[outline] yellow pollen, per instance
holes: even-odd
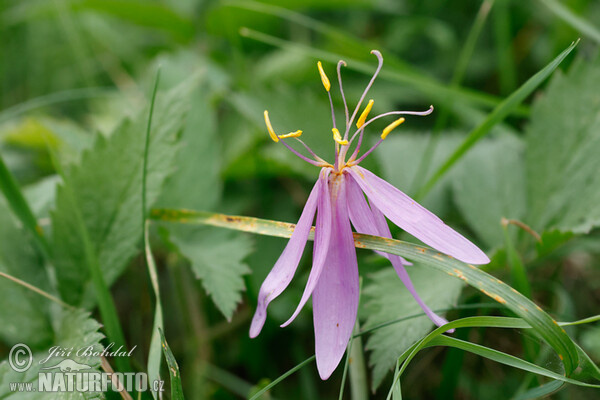
[[[330,82],[323,69],[321,61],[318,61],[318,64],[317,64],[319,72],[324,88],[325,88],[329,93],[331,86]]]
[[[385,128],[384,129],[381,135],[381,138],[382,140],[386,138],[388,134],[398,126],[404,122],[405,122],[405,118],[403,117],[400,118],[389,125]]]
[[[264,112],[265,125],[266,124],[269,134],[271,138],[274,142],[278,142],[280,140],[274,131],[269,118],[267,109]]]
[[[366,120],[366,119],[372,108],[374,101],[375,100],[371,99],[360,116],[355,126],[359,129],[363,126]]]
[[[287,133],[289,134],[281,135],[277,135],[279,139],[292,138],[300,137],[302,135],[303,131],[301,130],[296,130],[298,131]]]
[[[333,137],[335,142],[341,145],[346,145],[348,144],[348,140],[343,140],[340,133],[338,129],[334,128],[332,128]]]

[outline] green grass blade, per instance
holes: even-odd
[[[149,149],[152,119],[160,75],[160,68],[156,75],[151,100],[147,126],[144,153],[143,167],[142,188],[142,223],[144,235],[143,238],[145,254],[148,271],[155,297],[155,309],[153,326],[148,357],[148,369],[149,381],[152,382],[160,380],[161,348],[165,349],[164,335],[162,335],[163,325],[163,313],[160,295],[160,290],[156,265],[150,246],[149,237],[149,222],[146,218],[147,212],[147,205],[146,192]],[[159,398],[159,393],[151,392],[155,399]]]
[[[579,41],[576,41],[558,55],[555,59],[525,82],[521,87],[514,92],[492,111],[483,122],[472,131],[468,135],[463,142],[454,152],[439,168],[425,184],[417,194],[416,199],[420,200],[428,193],[441,177],[445,175],[464,154],[470,149],[480,140],[488,134],[494,126],[502,121],[516,107],[530,95],[560,64],[571,52],[577,45]]]
[[[585,19],[572,12],[569,8],[555,0],[538,0],[543,4],[553,13],[559,18],[579,32],[600,44],[600,30]]]
[[[178,364],[166,340],[163,332],[161,328],[159,328],[159,332],[161,340],[161,344],[170,373],[171,385],[171,400],[184,400],[180,370],[179,369]],[[151,378],[149,377],[150,382],[153,382]]]
[[[264,394],[285,379],[306,365],[307,365],[316,359],[314,355],[300,363],[295,366],[266,386],[258,392],[252,396],[249,400],[256,400],[260,398]]]
[[[25,228],[32,236],[34,243],[47,260],[49,260],[50,254],[50,248],[41,228],[38,224],[34,215],[24,197],[15,178],[8,169],[1,155],[0,156],[0,188],[6,199],[8,204],[14,213],[21,222]]]
[[[562,358],[567,374],[571,374],[578,365],[578,353],[574,343],[556,321],[530,300],[503,282],[472,265],[463,263],[455,259],[428,248],[409,243],[396,240],[354,233],[355,247],[381,251],[402,256],[413,261],[421,262],[425,264],[462,280],[508,308],[526,321]],[[295,225],[276,221],[272,221],[249,217],[230,216],[205,212],[198,212],[182,210],[159,210],[152,210],[151,217],[158,220],[186,223],[211,225],[266,235],[282,237],[290,237]],[[310,235],[311,241],[314,237],[314,230]]]
[[[405,351],[399,358],[399,362],[403,364],[399,371],[395,374],[393,383],[388,394],[388,400],[392,396],[394,384],[406,369],[409,363],[416,355],[419,351],[428,347],[440,345],[455,347],[470,351],[474,353],[498,362],[533,373],[545,376],[581,386],[600,388],[600,385],[589,384],[575,379],[571,379],[510,355],[478,345],[443,335],[447,330],[453,328],[476,327],[513,328],[530,328],[527,322],[519,318],[497,317],[485,317],[469,317],[458,320],[452,321],[445,325],[436,329]],[[580,320],[572,323],[562,323],[562,325],[570,325],[580,323]]]
[[[544,398],[558,391],[564,387],[565,383],[561,381],[555,380],[534,388],[530,389],[525,392],[516,396],[511,400],[528,400],[539,399]]]
[[[568,378],[562,375],[549,370],[508,354],[483,346],[447,336],[438,336],[429,343],[430,346],[449,346],[461,349],[505,365],[547,377],[553,379],[580,386],[595,388],[600,388],[600,385],[590,384],[573,379]]]

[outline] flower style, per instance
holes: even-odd
[[[276,135],[269,119],[268,112],[264,112],[266,126],[273,141],[279,142],[303,160],[321,168],[319,177],[311,192],[295,229],[286,247],[260,288],[257,307],[250,329],[250,337],[256,337],[260,332],[266,319],[267,305],[287,288],[294,275],[309,236],[315,214],[316,222],[312,268],[301,300],[292,317],[280,327],[289,326],[312,294],[316,361],[320,377],[327,380],[342,359],[356,321],[359,298],[359,276],[351,223],[357,232],[391,238],[386,218],[431,247],[467,263],[478,264],[488,263],[489,259],[479,248],[448,226],[440,219],[399,190],[358,164],[383,142],[390,132],[405,121],[404,117],[397,119],[386,127],[373,147],[359,157],[365,128],[378,119],[394,115],[429,115],[433,108],[423,112],[395,111],[384,113],[367,120],[374,102],[370,100],[356,122],[356,130],[349,139],[349,133],[363,101],[382,67],[383,59],[379,51],[373,50],[379,65],[350,117],[341,80],[341,66],[346,64],[341,60],[337,65],[337,74],[345,112],[345,130],[343,137],[337,127],[330,90],[331,84],[319,61],[318,70],[330,101],[333,124],[332,132],[335,143],[335,160],[333,164],[327,163],[299,139],[302,130],[282,135]],[[411,264],[398,255],[377,252],[389,260],[400,278],[425,313],[436,325],[440,326],[448,321],[433,312],[418,295],[404,267]],[[286,143],[290,138],[299,141],[313,158],[302,155]],[[346,162],[346,156],[356,138],[357,144]]]

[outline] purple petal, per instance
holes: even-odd
[[[489,263],[489,258],[476,246],[457,232],[446,225],[443,221],[413,200],[402,192],[364,168],[356,166],[347,169],[351,175],[365,193],[371,202],[387,216],[394,223],[423,242],[444,253],[454,257],[466,263],[479,264]]]
[[[258,297],[257,306],[250,328],[250,337],[254,339],[261,331],[266,319],[266,310],[269,303],[280,294],[282,293],[292,280],[306,244],[314,218],[322,181],[319,179],[313,188],[310,194],[299,220],[289,241],[281,255],[261,286]]]
[[[374,214],[366,201],[362,192],[354,180],[349,176],[346,181],[348,208],[350,219],[357,232],[366,234],[391,238],[391,233],[385,219],[381,220],[376,220]],[[400,260],[401,265],[413,265],[410,262],[399,256],[379,251],[374,251],[378,254],[389,259],[394,258]]]
[[[325,262],[329,247],[331,232],[332,219],[331,210],[331,200],[329,192],[328,178],[330,170],[325,173],[322,173],[319,178],[321,181],[318,204],[317,222],[315,232],[315,239],[313,255],[313,263],[309,277],[301,300],[297,308],[288,321],[281,325],[281,327],[287,326],[294,320],[310,297],[318,281]]]
[[[379,209],[372,205],[369,207],[360,188],[350,176],[346,181],[349,215],[352,223],[358,232],[367,234],[380,236],[388,238],[392,237],[384,215]],[[376,252],[389,259],[399,277],[419,305],[436,326],[441,326],[447,323],[448,321],[434,313],[424,302],[418,294],[404,266],[408,264],[402,257],[384,252]],[[455,330],[449,330],[450,333]]]
[[[359,296],[359,282],[358,269],[353,237],[348,215],[345,188],[345,175],[334,175],[330,184],[333,212],[331,228],[331,240],[324,268],[313,293],[313,317],[315,332],[315,347],[317,367],[321,378],[325,380],[330,376],[339,363],[344,353],[353,330],[357,315]]]

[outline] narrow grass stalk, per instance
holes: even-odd
[[[143,166],[142,189],[142,217],[143,239],[145,255],[148,271],[155,297],[155,311],[148,358],[148,377],[150,382],[152,382],[160,380],[160,368],[162,357],[162,352],[161,350],[164,346],[164,337],[161,337],[164,328],[163,313],[161,302],[158,275],[155,261],[152,254],[149,241],[149,222],[146,218],[147,214],[147,200],[146,196],[147,178],[147,174],[150,140],[152,119],[158,85],[160,78],[160,68],[156,75],[151,100],[145,140]],[[152,392],[153,397],[157,399],[160,393]]]

